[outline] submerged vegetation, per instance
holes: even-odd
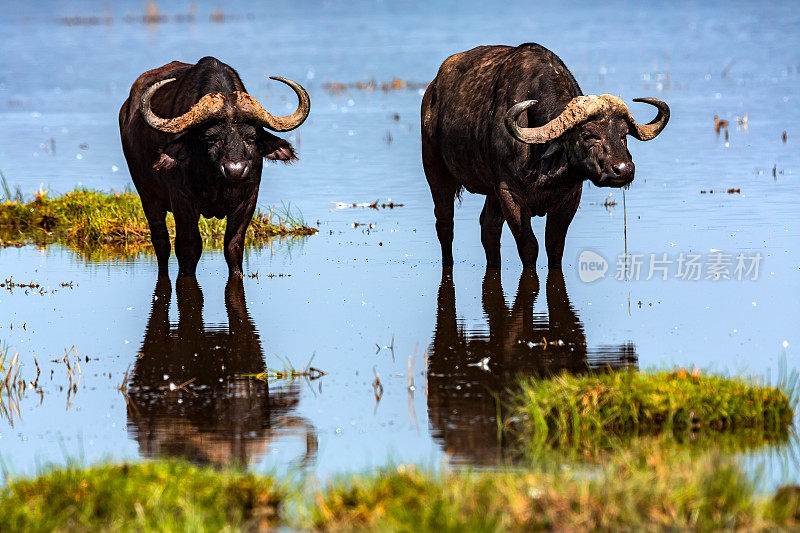
[[[123,250],[149,245],[150,232],[138,195],[129,191],[108,193],[77,188],[59,197],[50,198],[46,191],[41,190],[35,193],[33,199],[26,203],[17,195],[13,201],[7,191],[5,203],[0,203],[0,246],[34,243],[44,244],[57,242],[84,247],[110,247]],[[306,226],[301,216],[292,212],[291,206],[283,206],[281,213],[272,209],[268,212],[257,210],[247,231],[247,238],[253,240],[266,239],[277,236],[298,236],[315,234],[318,230]],[[211,245],[221,241],[224,234],[226,221],[220,219],[200,217],[199,227],[202,237]],[[167,224],[170,234],[174,238],[174,218],[168,213]]]

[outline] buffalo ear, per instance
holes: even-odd
[[[552,176],[556,176],[561,174],[567,170],[568,163],[564,147],[559,140],[552,140],[549,145],[538,161],[539,172],[544,175]]]
[[[540,160],[543,160],[554,155],[561,147],[560,143],[555,140],[550,142],[548,147],[544,154],[540,158]]]
[[[262,157],[270,160],[279,161],[286,163],[294,162],[298,159],[291,144],[283,139],[262,130],[259,134],[257,142],[257,147]]]
[[[152,168],[157,171],[173,169],[177,165],[177,161],[165,153],[161,153],[159,159],[154,163]]]
[[[155,171],[169,170],[176,167],[186,160],[187,155],[186,150],[187,143],[183,140],[187,132],[182,132],[176,136],[162,148],[159,151],[158,158],[155,162],[152,167]]]

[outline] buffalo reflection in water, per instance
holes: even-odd
[[[202,318],[203,296],[195,277],[179,277],[176,286],[179,320],[176,328],[169,320],[171,285],[169,278],[160,277],[156,285],[150,315],[142,346],[127,389],[128,428],[138,441],[141,453],[146,456],[177,456],[202,464],[243,466],[266,452],[270,440],[283,435],[305,435],[306,452],[301,461],[302,466],[314,460],[317,448],[316,431],[306,420],[291,414],[299,399],[297,387],[292,385],[271,394],[267,383],[251,376],[265,370],[259,335],[247,311],[242,280],[233,276],[226,285],[225,296],[228,324],[205,325]]]
[[[505,447],[498,442],[497,409],[505,404],[519,375],[543,377],[565,371],[575,373],[636,366],[637,358],[634,345],[630,343],[588,350],[583,326],[570,302],[561,270],[549,270],[546,283],[547,314],[534,312],[534,304],[539,292],[539,280],[535,270],[525,270],[521,275],[513,307],[508,308],[502,288],[500,270],[487,269],[482,286],[482,305],[488,324],[488,331],[464,331],[456,316],[455,293],[452,271],[444,270],[439,290],[436,326],[429,353],[427,385],[429,418],[433,437],[440,442],[456,462],[490,464],[505,459]]]

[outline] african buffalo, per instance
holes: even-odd
[[[224,240],[224,255],[231,275],[241,275],[245,233],[255,210],[261,177],[263,158],[287,163],[296,160],[295,152],[288,142],[262,129],[284,132],[294,129],[303,123],[310,111],[310,98],[298,83],[279,77],[270,78],[289,85],[299,97],[298,109],[287,117],[276,117],[267,112],[246,90],[239,76],[234,69],[212,57],[205,57],[194,65],[175,61],[144,73],[134,82],[128,98],[120,110],[119,122],[124,154],[151,230],[151,238],[158,261],[159,273],[166,274],[170,248],[165,218],[168,211],[173,212],[176,226],[175,250],[179,265],[179,275],[194,275],[202,250],[202,241],[198,226],[199,217],[228,218]]]
[[[648,125],[638,125],[621,99],[610,95],[584,95],[567,67],[555,54],[539,45],[530,43],[517,46],[483,46],[448,57],[424,94],[421,108],[423,165],[435,206],[436,227],[445,267],[452,264],[454,198],[464,189],[487,197],[480,217],[482,242],[489,267],[500,265],[500,239],[503,222],[507,221],[514,237],[524,268],[535,268],[539,247],[530,225],[531,216],[546,216],[545,244],[550,268],[560,268],[567,229],[579,205],[583,179],[602,187],[624,187],[634,179],[634,166],[626,144],[626,134],[641,140],[651,140],[662,131],[669,119],[669,108],[663,101],[653,98],[633,99],[657,107],[658,115]]]

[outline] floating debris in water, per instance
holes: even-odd
[[[376,408],[382,397],[384,390],[383,386],[380,380],[379,374],[375,366],[373,370],[375,378],[372,385],[373,386],[376,403]]]
[[[717,191],[719,195],[720,194],[724,193],[731,194],[740,194],[741,192],[740,188],[729,188],[729,189],[722,191]],[[715,190],[702,190],[701,189],[700,194],[713,194]]]
[[[290,277],[293,275],[291,274],[285,274],[281,273],[275,274],[276,273],[271,273],[266,276],[268,278],[279,278]],[[256,272],[249,274],[248,275],[249,278],[254,279],[259,279],[259,273],[257,270]]]
[[[57,292],[57,289],[46,289],[38,283],[32,281],[28,283],[20,283],[14,282],[12,277],[0,282],[0,288],[4,288],[11,293],[16,288],[24,290],[24,294],[32,294],[34,293],[42,295],[49,293],[53,293]],[[68,282],[62,282],[58,285],[63,288],[74,288],[74,284],[73,280]]]
[[[286,361],[276,355],[276,356],[284,365],[283,369],[276,369],[268,368],[264,371],[257,374],[245,374],[245,376],[249,376],[266,382],[271,379],[275,380],[294,379],[300,377],[304,378],[310,381],[316,380],[328,374],[327,373],[310,365],[313,361],[315,354],[312,355],[306,366],[301,369],[296,369],[287,358]]]
[[[745,131],[749,130],[748,129],[748,114],[746,113],[741,117],[737,116],[736,119],[737,125],[737,129],[741,128]]]
[[[473,363],[468,364],[467,366],[473,367],[477,367],[484,371],[489,372],[490,372],[489,364],[490,358],[491,357],[485,357],[480,360],[480,361]]]
[[[358,203],[349,203],[334,201],[330,201],[334,205],[331,211],[336,210],[350,208],[363,207],[375,209],[392,209],[405,206],[401,203],[395,203],[390,199],[385,203],[379,203],[381,200],[377,200],[371,203],[366,202]]]
[[[379,89],[385,92],[401,90],[411,90],[416,91],[427,88],[429,82],[420,82],[410,81],[395,77],[391,80],[379,83],[374,78],[366,81],[360,81],[347,83],[337,82],[336,81],[322,83],[322,89],[331,94],[337,95],[346,91],[350,88],[355,90],[372,91]],[[394,120],[399,120],[399,116]]]
[[[721,129],[723,128],[727,128],[729,124],[730,123],[726,120],[720,120],[717,114],[714,115],[715,133],[719,134]]]
[[[50,138],[39,146],[43,151],[49,155],[54,156],[56,152],[55,138]]]

